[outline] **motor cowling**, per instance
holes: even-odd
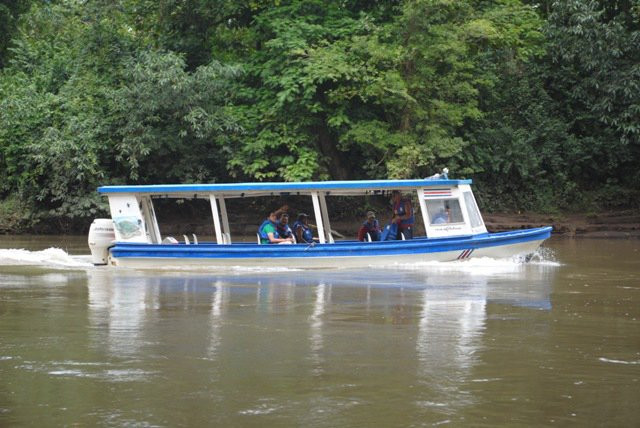
[[[112,246],[115,239],[114,225],[112,219],[94,219],[90,227],[88,239],[88,243],[91,253],[93,265],[105,265],[108,261],[108,248]]]

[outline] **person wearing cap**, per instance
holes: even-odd
[[[300,213],[297,218],[296,222],[294,222],[292,229],[298,243],[313,243],[314,241],[312,232],[308,222],[308,215],[304,213]]]
[[[378,220],[376,218],[375,212],[369,210],[366,215],[367,219],[362,225],[358,231],[358,241],[365,241],[366,234],[369,234],[371,241],[379,241],[381,232]]]

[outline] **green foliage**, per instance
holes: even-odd
[[[21,232],[27,229],[30,223],[28,217],[32,212],[18,197],[14,196],[0,201],[0,232],[4,233]]]
[[[246,174],[254,178],[281,178],[292,180],[330,177],[344,179],[384,173],[384,160],[396,147],[398,128],[389,124],[396,110],[411,100],[397,68],[402,49],[386,41],[387,31],[366,14],[359,15],[335,2],[293,2],[288,5],[263,11],[256,18],[258,44],[264,47],[255,53],[247,66],[247,76],[242,89],[243,101],[252,105],[239,107],[247,134],[234,152],[230,165],[236,175]],[[374,134],[374,139],[363,138]]]
[[[225,112],[229,94],[227,80],[235,77],[239,71],[213,61],[191,73],[185,71],[186,65],[180,56],[151,49],[132,32],[121,9],[111,4],[99,6],[100,13],[71,3],[34,7],[25,19],[20,38],[14,40],[11,63],[0,79],[0,167],[0,196],[17,195],[35,211],[30,222],[83,219],[90,218],[105,210],[105,201],[94,191],[100,184],[156,180],[195,181],[216,179],[225,168],[223,144],[225,133],[231,134],[239,129]]]
[[[8,52],[11,42],[11,38],[15,35],[20,15],[26,12],[29,8],[32,2],[31,0],[3,0],[0,4],[0,71],[7,63]]]
[[[51,210],[46,213],[55,216],[88,216],[95,213],[99,202],[92,189],[104,176],[98,164],[102,148],[98,140],[107,135],[98,120],[103,106],[98,100],[104,97],[99,83],[103,78],[96,73],[92,59],[83,55],[86,47],[78,38],[89,36],[91,29],[72,11],[64,7],[42,7],[32,9],[23,28],[23,37],[17,40],[12,51],[11,67],[5,72],[0,91],[3,95],[0,102],[0,149],[6,173],[2,192],[14,191],[39,210]],[[82,74],[73,70],[74,66],[84,66]],[[47,29],[44,39],[39,36],[43,27]]]
[[[640,171],[637,166],[640,155],[640,1],[608,2],[563,0],[555,3],[550,15],[546,31],[549,39],[549,53],[551,65],[546,73],[550,84],[550,91],[562,105],[561,109],[572,133],[580,139],[579,157],[574,167],[575,179],[582,188],[595,190],[607,181],[613,180],[625,187],[640,187]]]
[[[484,207],[495,210],[511,209],[551,211],[556,205],[564,208],[576,202],[575,187],[568,175],[571,166],[569,160],[573,157],[576,146],[575,138],[568,133],[568,126],[557,114],[555,104],[546,93],[541,77],[534,74],[524,76],[515,69],[510,72],[505,71],[503,80],[490,91],[484,91],[481,105],[486,112],[480,120],[474,121],[466,136],[475,143],[461,155],[460,164],[474,166],[476,183],[482,195],[481,202]]]
[[[226,111],[225,104],[231,95],[229,81],[237,76],[240,71],[214,61],[198,68],[192,74],[185,71],[186,64],[182,58],[172,53],[145,52],[126,61],[123,73],[124,83],[112,96],[110,100],[117,118],[115,122],[117,140],[115,144],[117,164],[124,169],[121,174],[138,181],[142,170],[144,182],[179,181],[202,182],[224,177],[225,163],[224,153],[229,134],[241,131]]]
[[[468,138],[470,134],[467,130],[470,123],[474,126],[492,106],[481,102],[483,92],[491,93],[504,76],[504,69],[495,65],[506,61],[512,64],[526,63],[531,56],[542,51],[541,42],[540,21],[532,10],[515,1],[484,2],[433,0],[407,2],[403,8],[403,14],[398,23],[399,36],[405,46],[402,67],[409,94],[416,102],[406,106],[400,124],[414,135],[413,141],[405,143],[389,163],[390,175],[398,177],[425,176],[445,165],[456,166],[459,171],[471,172],[479,167],[468,163],[457,164],[457,159],[469,158],[464,152],[479,142]]]

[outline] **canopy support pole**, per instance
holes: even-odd
[[[425,189],[423,188],[418,188],[417,191],[417,195],[424,224],[425,235],[428,236],[429,218],[426,207],[426,203],[424,197],[424,193]]]
[[[217,244],[223,244],[223,239],[220,222],[218,208],[216,198],[212,193],[209,196],[212,212],[213,217],[216,240]]]
[[[314,210],[314,215],[316,222],[316,224],[318,231],[319,242],[322,244],[326,243],[325,238],[323,223],[323,219],[322,218],[318,192],[311,192],[312,199]]]
[[[227,212],[225,200],[223,196],[219,196],[218,199],[222,220],[223,243],[231,244],[231,238],[229,225]]]
[[[142,207],[142,211],[146,226],[149,233],[149,237],[152,243],[161,243],[161,235],[159,229],[155,212],[151,198],[148,196],[144,196],[139,200]]]
[[[335,243],[332,235],[326,202],[324,194],[320,193],[319,198],[320,205],[323,221],[324,227],[325,225],[326,238],[329,243]]]

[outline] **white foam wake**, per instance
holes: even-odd
[[[40,251],[31,251],[23,249],[0,249],[0,266],[10,266],[33,265],[42,266],[65,267],[92,267],[93,265],[82,258],[72,256],[60,248],[50,248]]]
[[[392,263],[376,267],[389,268],[399,268],[413,270],[422,270],[427,269],[433,271],[452,271],[478,273],[489,273],[512,272],[519,271],[531,265],[546,267],[558,267],[562,264],[553,260],[541,258],[534,258],[528,261],[521,257],[504,258],[476,257],[468,259],[444,262],[432,261],[405,263]]]

